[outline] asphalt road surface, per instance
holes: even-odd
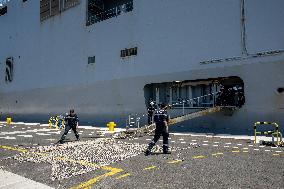
[[[259,189],[266,188],[284,188],[284,147],[261,146],[248,139],[239,140],[232,138],[222,138],[210,135],[196,136],[189,133],[180,134],[176,133],[170,133],[170,143],[172,154],[161,154],[161,140],[150,156],[144,156],[144,152],[153,135],[129,139],[113,139],[112,135],[102,129],[89,127],[79,128],[81,141],[76,141],[74,134],[70,131],[64,144],[56,144],[64,130],[51,129],[47,126],[37,124],[31,125],[22,123],[9,125],[0,123],[0,169],[10,172],[53,188],[152,188],[255,188]],[[5,178],[1,177],[0,188],[12,188],[9,184],[5,185]]]

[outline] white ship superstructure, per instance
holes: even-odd
[[[193,120],[189,124],[191,128],[200,128],[237,133],[250,133],[255,121],[274,121],[279,123],[282,131],[284,127],[284,77],[283,73],[284,67],[284,0],[216,0],[107,0],[11,0],[0,7],[0,110],[3,117],[9,115],[16,119],[46,121],[50,115],[64,112],[73,107],[83,121],[100,125],[112,120],[123,126],[129,114],[144,114],[150,98],[159,103],[174,103],[184,99],[190,99],[218,91],[220,85],[240,87],[245,95],[245,104],[229,115],[221,112]],[[214,99],[210,97],[201,101],[202,106],[209,106],[213,104]],[[194,109],[195,104],[187,104],[187,109]]]

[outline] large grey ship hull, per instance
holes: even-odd
[[[284,67],[283,61],[279,60],[274,62],[263,62],[234,65],[226,68],[222,68],[223,72],[221,76],[218,68],[214,68],[203,70],[197,70],[186,72],[173,73],[142,77],[135,77],[128,79],[113,80],[86,85],[79,85],[79,87],[67,86],[32,90],[21,92],[1,95],[2,115],[12,115],[15,119],[20,120],[47,122],[50,115],[56,115],[64,113],[70,108],[74,108],[84,123],[99,126],[105,126],[108,121],[115,121],[119,127],[124,127],[129,114],[136,114],[143,115],[146,111],[146,105],[143,88],[148,82],[164,82],[176,79],[182,80],[187,79],[223,77],[234,75],[240,77],[244,80],[245,86],[246,102],[243,107],[234,111],[232,115],[228,115],[224,112],[220,112],[181,124],[187,126],[181,130],[191,131],[216,132],[222,132],[244,134],[252,133],[253,123],[259,121],[271,121],[279,123],[284,122],[283,114],[284,110],[283,104],[284,99],[281,94],[277,94],[276,90],[284,81],[282,74]],[[195,75],[198,71],[198,76]],[[12,111],[7,111],[12,108]],[[265,89],[261,86],[265,86]]]
[[[275,91],[284,86],[284,51],[284,25],[281,19],[284,4],[281,0],[265,1],[241,1],[228,2],[224,0],[213,2],[209,0],[203,1],[128,1],[133,3],[133,10],[124,14],[92,24],[86,23],[86,9],[88,1],[78,1],[77,5],[68,10],[43,21],[39,19],[40,11],[40,2],[30,1],[25,3],[13,1],[8,2],[8,13],[0,17],[1,29],[0,59],[1,67],[0,108],[2,119],[9,115],[15,120],[46,122],[51,115],[67,112],[69,108],[74,108],[83,123],[99,126],[103,126],[110,121],[115,121],[119,127],[124,127],[129,114],[145,115],[148,102],[145,92],[145,86],[149,84],[179,81],[190,81],[222,78],[229,77],[239,77],[243,82],[243,87],[246,100],[244,105],[229,115],[224,112],[220,112],[193,120],[183,124],[188,130],[204,132],[251,133],[253,123],[257,121],[270,121],[279,123],[282,131],[284,122],[284,95]],[[5,69],[5,62],[9,57],[13,57],[13,80],[5,82]],[[137,46],[138,52],[136,56],[119,57],[121,50]],[[88,64],[88,56],[96,59],[94,64]]]

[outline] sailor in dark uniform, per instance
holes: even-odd
[[[154,116],[154,121],[156,125],[155,133],[154,138],[148,146],[147,151],[146,149],[145,154],[146,156],[150,155],[152,148],[154,147],[156,143],[159,139],[162,134],[163,136],[163,153],[166,154],[170,154],[169,149],[169,144],[168,139],[169,135],[168,128],[169,117],[166,110],[167,107],[166,104],[162,104],[161,107],[161,109],[157,111],[156,112]]]
[[[79,121],[78,116],[74,113],[74,109],[71,109],[69,114],[66,115],[65,120],[65,130],[60,140],[59,141],[60,143],[64,143],[63,142],[68,133],[70,129],[72,129],[75,135],[77,140],[79,140],[79,134],[77,130],[78,129]]]
[[[154,103],[155,102],[151,101],[149,106],[147,110],[148,112],[148,125],[152,124],[153,122],[153,115],[155,111]]]

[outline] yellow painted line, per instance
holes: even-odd
[[[82,189],[91,188],[92,184],[93,185],[100,180],[104,178],[112,176],[118,173],[123,171],[123,169],[115,168],[108,166],[104,166],[100,167],[100,165],[81,160],[79,161],[74,160],[65,158],[66,157],[58,157],[54,158],[56,159],[73,163],[77,163],[82,165],[87,166],[98,168],[104,170],[109,171],[109,172],[93,178],[85,182],[83,182],[77,185],[70,188],[71,189]],[[124,177],[126,177],[125,175]]]
[[[107,177],[112,176],[118,173],[123,171],[122,169],[110,167],[111,166],[103,166],[99,168],[105,170],[110,171],[110,172],[103,174],[99,176],[93,178],[85,182],[83,182],[77,185],[70,188],[71,189],[82,189],[91,188],[92,184],[93,185],[100,180]],[[62,160],[66,160],[70,162],[78,163],[82,165],[85,165],[95,167],[99,167],[99,165],[92,163],[81,160],[80,161],[70,160],[65,158],[61,158]]]
[[[118,168],[114,168],[109,166],[102,166],[101,169],[109,171],[117,171],[118,169]],[[124,171],[121,169],[118,170],[122,170],[120,171],[118,172]]]
[[[104,174],[89,180],[85,182],[83,182],[76,186],[72,187],[72,189],[91,188],[91,185],[102,179],[116,174],[123,171],[122,169],[115,168],[108,166],[103,166],[101,167],[97,164],[96,164],[81,160],[77,161],[72,159],[70,159],[63,157],[55,157],[53,158],[57,160],[64,161],[74,163],[79,163],[77,164],[85,165],[98,168],[105,170],[110,171],[110,172]],[[29,152],[28,150],[19,148],[15,148],[7,146],[0,146],[0,148],[5,149],[27,153],[24,155],[35,154],[45,156],[48,154]]]
[[[28,156],[28,154],[35,154],[43,156],[47,156],[47,154],[34,152],[29,152],[28,150],[21,148],[15,148],[8,146],[0,146],[0,148],[9,150],[16,151],[24,153],[26,153],[25,156]]]
[[[70,159],[63,157],[54,157],[54,159],[68,162],[82,164],[80,165],[85,165],[94,167],[94,166],[98,167],[100,165],[95,164],[80,160],[81,161],[75,161],[77,160]],[[22,152],[27,154],[24,155],[28,156],[30,154],[34,154],[43,156],[47,156],[48,154],[41,153],[35,152],[29,152],[28,150],[19,148],[15,148],[7,146],[0,146],[0,148],[16,151]],[[112,170],[110,169],[109,169],[104,166],[105,167],[101,167],[103,168],[101,169],[106,168],[105,170]]]
[[[196,159],[205,158],[205,156],[193,156],[192,158]]]
[[[280,154],[271,154],[274,156],[280,156]]]
[[[222,154],[224,153],[219,152],[217,153],[212,154],[212,156],[224,155]]]
[[[43,156],[48,156],[48,154],[40,153],[38,153],[34,152],[36,153],[32,153],[30,154],[35,154]],[[30,153],[29,151],[28,153]]]
[[[113,170],[109,172],[96,177],[89,180],[85,182],[83,182],[76,186],[71,187],[70,189],[82,189],[91,188],[92,184],[93,185],[100,180],[107,177],[112,176],[124,170],[120,169],[113,168]]]
[[[152,166],[148,167],[143,169],[144,170],[148,170],[156,168],[156,166]]]
[[[28,150],[20,148],[15,148],[7,146],[0,146],[0,148],[10,150],[21,152],[27,152]]]
[[[77,161],[77,160],[70,159],[66,158],[63,156],[61,157],[54,157],[54,159],[58,160],[65,161],[73,163],[76,163],[82,165],[94,167],[99,167],[104,170],[111,171],[116,171],[117,168],[113,168],[109,166],[104,166],[100,167],[100,165],[92,163],[82,160]],[[29,152],[28,150],[19,148],[15,148],[7,146],[0,146],[0,148],[16,151],[23,152],[27,152],[31,154],[35,154],[45,156],[49,155],[48,154],[33,152]]]
[[[237,150],[239,151],[231,151],[234,153],[239,153],[241,151]]]
[[[182,160],[174,160],[166,163],[171,164],[182,162]]]
[[[130,176],[130,173],[125,173],[127,174],[124,174],[120,176],[116,177],[116,179],[121,179],[125,177]]]

